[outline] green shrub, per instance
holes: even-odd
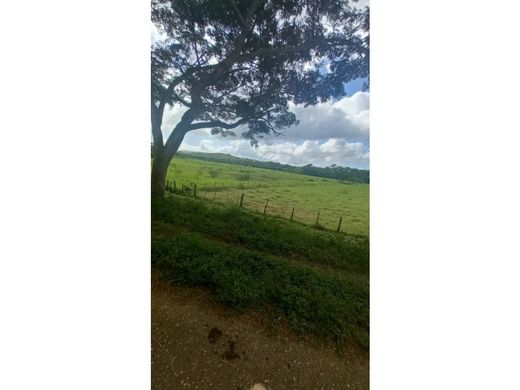
[[[274,257],[249,250],[226,245],[206,239],[196,234],[179,233],[172,237],[152,239],[152,262],[170,282],[207,286],[213,290],[218,300],[234,308],[241,310],[252,308],[280,311],[285,315],[291,327],[301,332],[310,332],[342,343],[348,340],[353,340],[366,347],[368,346],[369,323],[368,303],[369,299],[368,284],[365,280],[348,281],[295,265],[282,258]]]

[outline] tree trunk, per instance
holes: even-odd
[[[151,183],[151,191],[152,197],[159,198],[163,198],[165,190],[165,181],[166,177],[167,169],[169,162],[170,161],[166,162],[164,152],[164,148],[160,148],[160,152],[157,147],[154,153],[154,157],[152,166]]]
[[[151,191],[152,197],[159,198],[164,198],[166,177],[168,167],[173,157],[179,148],[187,131],[186,127],[182,123],[177,125],[164,146],[160,144],[154,145],[154,157],[152,166],[151,185]]]
[[[163,198],[165,190],[165,181],[168,164],[165,164],[165,153],[161,128],[163,111],[164,109],[164,104],[162,104],[158,107],[156,107],[152,98],[151,107],[151,118],[153,141],[153,156],[151,180],[151,194],[152,198]]]

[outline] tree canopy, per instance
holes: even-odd
[[[345,83],[355,79],[368,77],[369,59],[369,9],[358,10],[345,0],[152,0],[152,21],[163,37],[151,47],[151,74],[152,132],[156,155],[164,152],[168,163],[188,131],[210,127],[214,134],[230,135],[233,129],[242,126],[242,136],[257,145],[258,139],[270,134],[280,134],[281,130],[297,123],[297,118],[289,109],[289,103],[311,105],[345,95]],[[165,106],[182,105],[187,109],[164,144],[161,129]]]

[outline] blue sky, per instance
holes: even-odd
[[[353,81],[345,85],[346,94],[347,96],[351,96],[356,92],[361,91],[364,84],[367,80],[366,78],[362,78]]]

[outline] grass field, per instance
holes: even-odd
[[[152,265],[167,282],[208,287],[219,301],[238,310],[255,310],[264,314],[267,322],[271,322],[273,326],[281,319],[298,332],[309,333],[334,341],[340,345],[351,341],[368,348],[369,332],[369,244],[368,237],[324,231],[271,216],[262,217],[253,211],[179,195],[171,195],[163,200],[156,200],[152,205]]]
[[[369,185],[340,182],[336,180],[266,169],[198,160],[184,156],[177,156],[172,160],[166,178],[172,183],[175,179],[178,190],[182,185],[191,186],[193,182],[197,184],[198,196],[204,198],[227,204],[238,204],[241,194],[245,193],[243,207],[256,211],[262,212],[268,199],[267,213],[289,219],[294,206],[294,220],[309,225],[315,224],[319,212],[319,224],[327,229],[336,230],[339,218],[342,217],[341,231],[345,233],[369,236]]]
[[[369,337],[369,216],[368,184],[347,184],[334,180],[260,168],[204,161],[177,155],[171,164],[167,180],[176,182],[178,191],[184,185],[198,184],[197,199],[190,191],[170,193],[162,200],[154,200],[152,207],[152,265],[167,282],[208,287],[219,301],[238,310],[255,310],[265,314],[266,320],[284,318],[286,323],[298,332],[314,334],[335,341],[340,345],[351,340],[367,348]],[[341,233],[335,232],[340,215],[344,218]],[[244,208],[237,207],[241,193],[245,194]],[[320,211],[320,229],[316,229],[315,223],[317,211]],[[294,222],[288,221],[292,207],[296,208]],[[267,215],[261,215],[267,198],[269,202]]]

